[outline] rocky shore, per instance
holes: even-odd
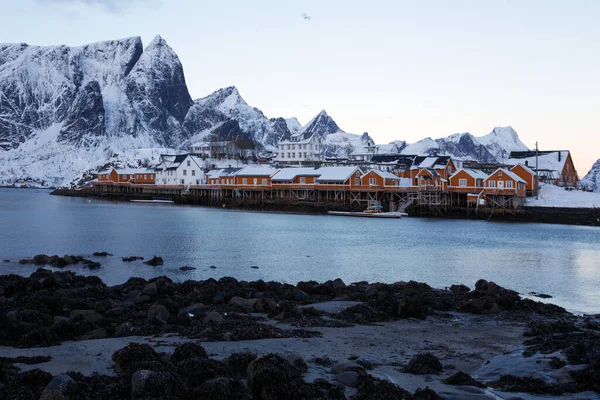
[[[486,399],[515,391],[529,396],[552,395],[567,398],[598,398],[600,390],[600,320],[598,316],[576,317],[557,306],[523,298],[515,292],[481,279],[473,289],[459,284],[440,290],[415,281],[390,284],[360,282],[348,284],[339,279],[323,283],[303,282],[293,285],[261,281],[247,282],[229,278],[173,283],[167,276],[153,279],[130,278],[126,283],[110,287],[96,277],[81,277],[69,271],[54,272],[40,268],[30,276],[0,275],[0,399],[160,399],[230,398],[265,399],[424,399],[455,398]]]

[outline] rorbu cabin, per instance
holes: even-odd
[[[415,178],[416,182],[416,186],[418,186],[420,190],[444,190],[444,184],[446,181],[442,179],[440,174],[436,170],[432,168],[423,168],[417,173]]]
[[[118,176],[117,182],[122,183],[138,183],[136,180],[136,175],[143,174],[148,175],[147,169],[140,169],[126,168],[121,169],[115,169]]]
[[[104,170],[103,170],[98,173],[98,182],[105,183],[114,182],[118,182],[118,174],[115,168],[109,168]]]
[[[526,182],[520,177],[509,170],[504,168],[499,168],[486,178],[484,182],[485,187],[484,190],[486,194],[514,194],[518,197],[526,197]]]
[[[532,195],[536,189],[536,173],[532,169],[527,166],[523,164],[519,163],[511,168],[510,170],[526,182],[526,191],[528,196]]]
[[[450,176],[448,186],[450,190],[457,192],[470,192],[483,189],[484,185],[484,180],[489,176],[481,170],[465,168],[460,168],[455,173]]]
[[[279,171],[273,168],[267,167],[245,167],[236,173],[234,177],[236,186],[271,186],[271,177],[275,175]]]
[[[209,185],[219,185],[224,186],[228,185],[233,186],[235,185],[235,175],[243,168],[223,168],[219,169],[214,169],[206,173],[206,183]]]
[[[344,186],[352,188],[361,186],[361,176],[363,175],[361,171],[358,167],[346,166],[342,166],[338,167],[322,167],[315,170],[320,174],[316,180],[316,187],[321,186],[321,187],[331,185],[340,186]]]
[[[155,177],[156,175],[154,170],[152,169],[144,169],[146,170],[141,170],[135,173],[134,175],[134,179],[135,183],[140,184],[154,184],[155,182]]]
[[[511,152],[507,162],[512,165],[522,164],[531,169],[537,172],[540,181],[560,186],[573,187],[578,184],[579,179],[570,151],[566,150],[540,151],[536,155],[536,151],[523,151]],[[536,165],[536,157],[537,159],[537,168]]]
[[[271,179],[271,181],[273,188],[300,187],[305,187],[305,185],[314,185],[316,180],[320,175],[317,169],[311,167],[309,168],[300,167],[298,168],[281,168]]]
[[[456,171],[456,167],[454,162],[450,156],[439,156],[437,160],[433,165],[433,169],[440,174],[442,180],[448,180],[451,175]]]
[[[379,170],[371,169],[361,176],[361,186],[366,187],[396,187],[400,186],[401,178],[389,172]]]

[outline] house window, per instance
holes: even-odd
[[[496,181],[492,180],[488,181],[488,187],[493,188],[497,187],[496,186]]]
[[[187,170],[184,169],[183,171],[183,175],[186,176],[187,176]]]
[[[499,171],[498,176],[502,176],[502,171]]]
[[[262,179],[262,185],[267,185],[267,179]]]
[[[284,159],[285,157],[285,153],[282,152],[281,154],[281,158]]]
[[[306,182],[306,181],[305,177],[300,177],[300,184],[305,184]]]
[[[509,180],[505,182],[506,188],[513,188],[513,182]]]
[[[294,151],[292,154],[292,158],[295,158],[296,153]]]
[[[287,158],[291,158],[291,153],[288,152],[287,154]]]
[[[376,185],[376,178],[369,178],[369,185]]]
[[[303,154],[304,158],[307,158],[307,154],[305,151]]]
[[[292,144],[292,150],[295,150],[295,144]]]
[[[187,166],[190,167],[191,165],[191,163],[188,159],[187,164]]]
[[[196,180],[196,185],[199,185],[200,183],[200,182],[197,178]]]
[[[459,179],[459,186],[467,186],[467,179]]]
[[[247,185],[247,178],[243,178],[242,180],[242,184],[245,185]]]
[[[313,146],[314,145],[310,144],[310,150],[313,150]]]
[[[183,178],[182,180],[181,178],[181,184],[184,184],[185,183]]]
[[[191,171],[193,177],[194,176],[197,175],[195,173],[197,172],[194,170]]]

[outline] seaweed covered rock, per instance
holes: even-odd
[[[458,372],[443,380],[443,382],[449,385],[456,386],[473,386],[481,388],[487,387],[485,385],[475,379],[470,375],[462,371],[458,371]]]
[[[192,357],[179,362],[176,368],[177,372],[182,378],[189,388],[197,387],[209,380],[222,377],[229,377],[229,372],[225,366],[221,362],[203,357]]]
[[[242,382],[226,377],[221,377],[208,380],[203,383],[198,387],[193,389],[188,395],[189,398],[220,400],[228,400],[232,399],[241,400],[250,400],[252,397],[250,392],[246,386]]]
[[[182,383],[180,378],[169,372],[164,371],[160,372],[156,372],[147,370],[139,370],[133,373],[131,380],[131,398],[141,400],[182,398],[186,391],[186,386]]]
[[[300,371],[282,357],[276,354],[271,353],[252,361],[248,367],[247,374],[248,385],[254,397],[260,399],[275,399],[284,398],[291,393],[297,392],[299,386],[303,383]]]
[[[353,400],[408,400],[412,399],[411,393],[403,389],[399,386],[386,380],[382,380],[365,374],[359,386],[356,394]]]
[[[154,372],[167,371],[172,368],[166,360],[149,345],[145,344],[130,343],[130,344],[114,353],[112,357],[118,374],[128,379],[138,370],[149,370]]]
[[[247,376],[247,371],[249,364],[257,358],[256,354],[249,352],[242,352],[240,353],[234,353],[229,356],[223,360],[223,362],[230,372],[235,379],[245,379]]]
[[[433,355],[429,353],[421,353],[412,357],[407,365],[403,370],[405,373],[409,373],[417,375],[432,374],[437,374],[443,371],[443,367],[438,358]]]
[[[171,363],[177,364],[182,361],[193,357],[208,358],[208,356],[204,348],[200,344],[192,342],[185,342],[185,343],[177,345],[171,357]]]

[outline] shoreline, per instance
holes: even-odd
[[[432,215],[422,216],[428,218],[474,220],[486,220],[498,222],[540,223],[568,225],[595,226],[600,226],[600,208],[578,208],[523,206],[517,210],[516,215],[502,214],[497,214],[490,216],[484,216],[466,215],[466,210],[457,211],[443,215]],[[244,203],[230,199],[224,200],[221,205],[200,205],[184,203],[174,195],[173,197],[174,204],[201,207],[256,211],[291,213],[296,214],[323,215],[330,211],[362,211],[361,207],[357,205],[350,206],[342,204],[330,203],[298,202],[294,203],[290,202],[260,201],[262,202]],[[59,196],[93,198],[110,201],[126,202],[137,199],[152,200],[154,196],[150,194],[146,195],[138,194],[114,193],[99,193],[89,189],[55,189],[49,194]]]
[[[277,370],[289,368],[291,376],[267,378],[264,390],[275,390],[269,382],[331,398],[376,398],[403,390],[415,399],[428,390],[448,399],[490,399],[515,393],[530,393],[520,398],[533,399],[542,394],[555,394],[567,399],[600,397],[598,382],[585,379],[600,370],[600,315],[577,317],[556,306],[520,297],[517,293],[481,279],[473,289],[459,284],[445,290],[412,281],[387,284],[360,282],[346,284],[340,279],[320,283],[309,281],[294,285],[260,281],[247,282],[226,278],[175,283],[165,276],[147,280],[132,277],[122,285],[107,286],[95,276],[83,277],[68,271],[53,272],[39,269],[29,277],[0,276],[0,351],[7,360],[0,359],[0,367],[21,369],[0,385],[0,395],[24,374],[39,374],[45,385],[30,390],[45,390],[51,379],[63,379],[70,370],[84,375],[69,375],[70,385],[109,383],[128,393],[135,389],[133,370],[145,370],[159,381],[161,370],[180,380],[183,366],[170,354],[189,342],[202,346],[208,361],[193,361],[215,371],[213,375],[199,377],[198,385],[221,378],[220,393],[235,386],[249,398],[256,398],[256,379],[246,375],[255,371],[246,363],[234,374],[231,359],[248,353],[256,365],[276,361]],[[130,358],[142,358],[134,369],[124,373],[118,352],[131,351]],[[459,371],[479,382],[471,381],[456,386],[450,383]],[[583,345],[591,359],[568,349]],[[143,352],[129,343],[147,344]],[[171,398],[186,398],[171,393]]]

